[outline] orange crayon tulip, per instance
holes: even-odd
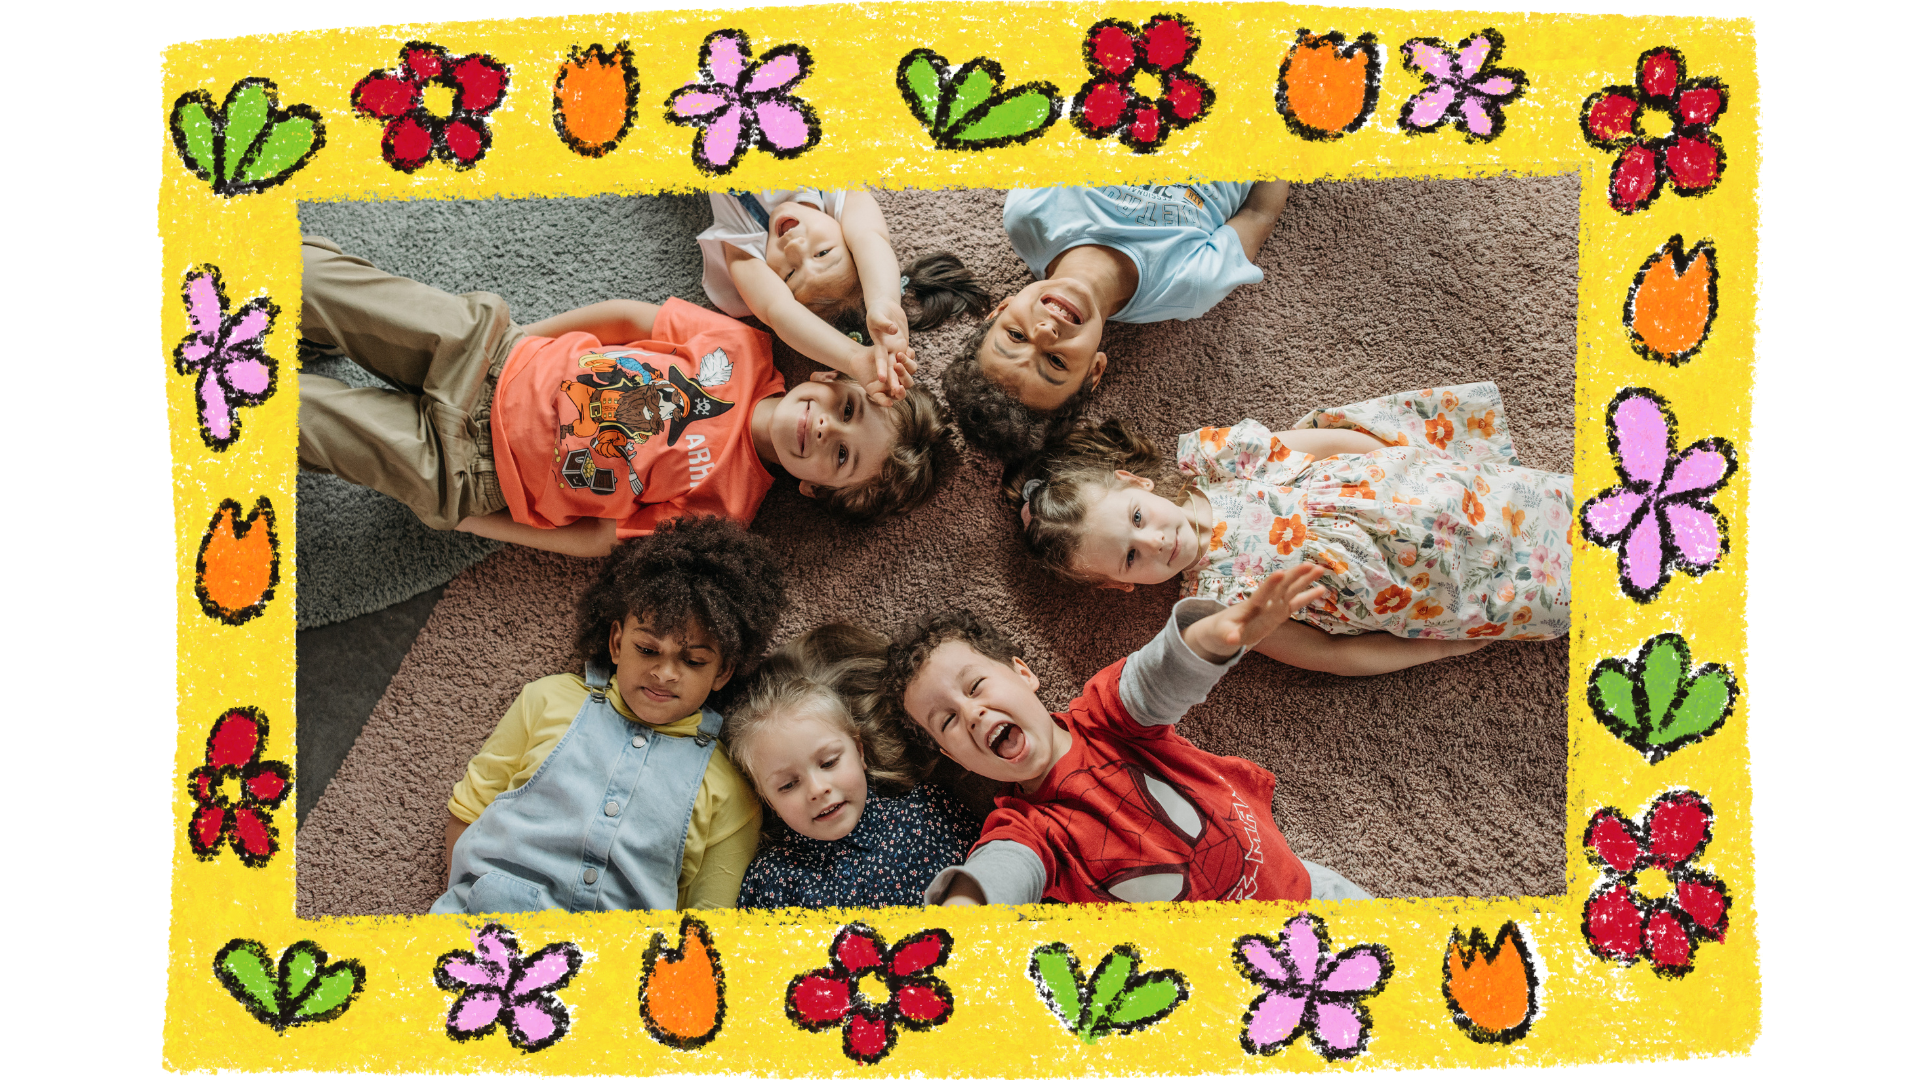
[[[682,1051],[702,1047],[718,1034],[725,1013],[724,974],[708,928],[689,915],[681,922],[678,947],[667,951],[665,934],[656,933],[643,958],[643,971],[639,995],[641,1015],[654,1039]]]
[[[1682,237],[1675,234],[1642,265],[1629,290],[1623,316],[1634,350],[1647,359],[1678,365],[1692,358],[1704,344],[1717,311],[1717,270],[1712,242],[1703,240],[1684,253]]]
[[[1358,130],[1370,117],[1378,100],[1383,62],[1372,34],[1363,34],[1350,45],[1338,30],[1319,36],[1302,29],[1280,68],[1275,98],[1277,108],[1294,134],[1310,140],[1332,140]]]
[[[240,517],[241,505],[232,499],[222,500],[203,537],[196,561],[195,592],[207,616],[232,625],[241,625],[264,610],[278,582],[278,546],[272,502],[263,495],[243,521]]]
[[[1537,1011],[1537,980],[1530,952],[1516,924],[1510,920],[1502,926],[1491,947],[1479,927],[1464,937],[1457,927],[1450,937],[1444,964],[1442,990],[1457,1025],[1475,1042],[1509,1044],[1524,1036]]]
[[[563,142],[578,155],[598,158],[613,150],[630,130],[639,93],[638,75],[628,45],[624,42],[609,51],[596,43],[583,50],[576,44],[555,78],[553,103],[554,125]]]

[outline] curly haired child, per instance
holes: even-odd
[[[899,395],[917,368],[906,332],[932,329],[962,311],[984,312],[988,295],[956,256],[945,252],[924,256],[901,271],[881,209],[869,193],[859,190],[825,192],[803,188],[753,193],[710,192],[714,224],[697,238],[703,255],[703,287],[717,308],[738,319],[753,315],[796,351],[819,363],[853,374],[879,402]],[[903,293],[916,302],[912,319],[902,308]]]
[[[887,682],[907,713],[907,734],[975,773],[1004,783],[980,838],[963,865],[944,870],[923,895],[928,904],[1027,904],[1049,899],[1073,903],[1171,901],[1363,899],[1369,894],[1336,872],[1298,859],[1269,814],[1276,779],[1251,761],[1207,753],[1174,731],[1174,725],[1242,656],[1244,643],[1262,639],[1293,610],[1323,594],[1306,567],[1269,575],[1247,598],[1229,608],[1203,598],[1182,600],[1154,640],[1095,675],[1064,712],[1049,714],[1037,697],[1040,681],[999,631],[964,611],[926,615],[893,640]]]
[[[676,298],[661,304],[608,300],[518,327],[504,301],[492,293],[453,294],[384,272],[319,237],[303,239],[302,336],[324,347],[335,347],[397,388],[357,388],[301,372],[299,464],[378,490],[407,505],[428,525],[575,555],[605,555],[620,538],[643,535],[674,518],[707,512],[750,522],[781,468],[833,512],[860,519],[910,510],[930,496],[947,424],[941,406],[921,388],[906,389],[890,409],[876,403],[847,372],[821,372],[790,390],[775,370],[768,335]]]
[[[1108,360],[1100,348],[1105,322],[1143,323],[1200,317],[1238,286],[1261,281],[1263,272],[1252,263],[1284,208],[1289,186],[1284,180],[1247,183],[1026,189],[1009,192],[1002,217],[1009,237],[1037,281],[997,304],[941,376],[947,401],[964,436],[998,459],[1015,462],[1037,451],[1046,439],[1070,426],[1099,382]]]
[[[1022,538],[1044,566],[1069,579],[1125,590],[1182,577],[1182,594],[1233,603],[1273,570],[1310,565],[1329,593],[1252,647],[1292,666],[1347,675],[1372,675],[1475,650],[1496,638],[1556,638],[1570,629],[1572,477],[1519,466],[1508,437],[1497,387],[1481,383],[1395,395],[1310,415],[1294,430],[1274,432],[1254,420],[1182,434],[1173,462],[1123,420],[1080,427],[1016,473],[1006,494],[1021,507]]]
[[[608,558],[577,604],[576,645],[585,673],[548,676],[526,686],[467,769],[448,802],[449,884],[432,913],[732,908],[758,840],[760,804],[716,741],[723,723],[713,698],[758,661],[785,603],[781,563],[765,540],[720,517],[669,520],[650,536],[625,542]]]
[[[774,814],[740,891],[742,908],[820,907],[872,907],[916,904],[940,869],[962,858],[979,834],[980,818],[937,784],[920,783],[896,726],[883,718],[891,706],[880,690],[886,667],[887,638],[851,624],[829,624],[808,632],[773,653],[742,702],[730,711],[722,733],[733,759]]]

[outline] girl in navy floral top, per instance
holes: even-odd
[[[829,624],[802,635],[768,658],[752,691],[727,719],[722,737],[733,759],[772,811],[764,838],[741,886],[740,908],[919,906],[925,889],[942,868],[960,862],[979,835],[982,820],[941,787],[916,783],[900,735],[878,720],[887,639],[850,624]]]

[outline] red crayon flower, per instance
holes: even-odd
[[[259,760],[267,733],[267,719],[256,707],[241,707],[227,712],[215,724],[207,740],[206,764],[193,770],[188,776],[188,790],[198,806],[189,823],[188,838],[192,849],[201,859],[211,859],[227,843],[247,866],[263,866],[277,850],[277,830],[268,811],[278,807],[292,788],[290,769],[283,762]]]
[[[489,56],[477,53],[454,57],[442,46],[414,40],[402,48],[396,68],[372,71],[355,85],[350,95],[356,114],[386,122],[381,144],[383,158],[396,170],[412,173],[436,157],[458,169],[470,168],[485,156],[493,137],[486,118],[505,99],[510,70]]]
[[[841,1025],[843,1050],[848,1058],[868,1065],[878,1062],[892,1050],[900,1027],[922,1032],[944,1023],[953,1013],[953,994],[942,981],[925,973],[943,964],[951,952],[952,938],[944,929],[930,929],[911,936],[888,950],[883,939],[866,924],[854,923],[841,928],[829,950],[831,965],[795,976],[786,993],[787,1016],[805,1031],[817,1032]],[[873,979],[878,986],[862,987],[862,983]]]
[[[1726,156],[1718,136],[1710,130],[1728,107],[1728,91],[1718,78],[1687,79],[1684,56],[1674,47],[1658,47],[1644,52],[1638,60],[1636,86],[1608,86],[1588,97],[1581,111],[1582,129],[1590,145],[1618,153],[1611,174],[1609,197],[1612,207],[1625,215],[1647,208],[1668,183],[1679,196],[1702,196],[1714,188],[1723,174]]]
[[[1091,26],[1083,43],[1083,56],[1091,77],[1080,89],[1070,108],[1073,125],[1089,138],[1100,139],[1117,133],[1120,141],[1136,153],[1149,153],[1161,146],[1172,131],[1202,120],[1214,102],[1214,91],[1206,81],[1186,69],[1201,45],[1193,25],[1179,14],[1154,15],[1142,28],[1118,19],[1105,19]],[[1159,93],[1150,99],[1136,88],[1142,76],[1157,77]]]

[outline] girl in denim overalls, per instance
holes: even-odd
[[[782,568],[767,543],[731,521],[711,517],[674,520],[617,548],[578,603],[576,649],[585,659],[585,675],[559,674],[528,684],[471,764],[448,802],[449,889],[430,908],[434,914],[732,907],[757,844],[761,815],[757,797],[716,745],[721,719],[708,700],[759,659],[783,606]]]

